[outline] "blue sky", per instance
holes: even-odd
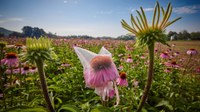
[[[46,32],[50,32],[55,33],[59,35],[88,35],[96,37],[101,36],[110,36],[115,37],[129,33],[121,27],[120,21],[123,19],[130,23],[130,14],[136,15],[136,11],[141,6],[144,8],[148,19],[151,21],[154,5],[155,7],[156,0],[0,0],[0,26],[12,30],[22,32],[21,30],[23,26],[29,26],[43,28]],[[200,31],[200,21],[199,23],[200,15],[200,0],[170,0],[172,1],[164,0],[158,0],[161,6],[163,6],[165,9],[169,1],[171,2],[173,7],[173,13],[171,19],[178,17],[183,17],[183,18],[171,26],[167,28],[167,32],[171,30],[178,32],[184,30],[188,30],[189,32],[196,31]]]

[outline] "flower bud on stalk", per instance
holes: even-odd
[[[25,57],[26,60],[33,62],[35,62],[37,66],[38,71],[40,78],[41,86],[43,90],[43,92],[48,108],[50,112],[55,112],[55,111],[51,103],[51,99],[50,101],[48,90],[47,87],[45,74],[44,69],[44,61],[46,60],[50,60],[54,58],[52,57],[56,55],[55,54],[52,50],[51,44],[51,40],[45,37],[40,37],[39,39],[33,38],[28,38],[26,39],[27,53]]]

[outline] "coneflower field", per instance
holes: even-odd
[[[5,112],[200,112],[200,41],[194,41],[190,40],[184,41],[167,41],[166,28],[183,18],[181,17],[170,18],[173,13],[171,3],[168,3],[167,7],[163,8],[157,0],[154,8],[148,8],[153,11],[151,19],[147,18],[145,12],[147,9],[140,7],[139,10],[135,10],[137,15],[130,13],[130,22],[124,19],[121,20],[121,27],[125,29],[129,35],[135,36],[133,40],[125,40],[100,38],[86,39],[81,38],[49,37],[44,33],[39,36],[9,37],[0,37],[0,111]],[[15,19],[1,20],[1,23],[12,21],[21,21],[24,19]],[[193,6],[189,12],[196,13],[197,6]],[[63,1],[66,4],[70,1]],[[184,10],[190,7],[185,7]],[[42,30],[35,28],[35,30]]]
[[[147,78],[148,52],[146,48],[135,47],[135,41],[109,40],[102,40],[94,39],[90,40],[78,39],[48,39],[51,43],[51,48],[53,52],[53,58],[44,60],[44,66],[45,78],[48,91],[48,96],[53,109],[58,112],[131,112],[136,111],[140,101]],[[156,43],[154,52],[155,56],[154,65],[154,74],[151,88],[142,111],[145,112],[169,112],[173,111],[180,112],[196,112],[200,111],[200,55],[200,41],[173,41],[167,43],[171,46],[166,46]],[[31,48],[27,44],[27,39],[7,38],[1,38],[0,42],[1,52],[1,63],[0,102],[0,110],[8,112],[27,112],[32,111],[39,112],[48,111],[48,107],[44,96],[40,81],[40,75],[37,63],[31,61],[25,58],[34,58],[30,56],[25,57]],[[104,98],[94,90],[95,84],[88,86],[84,78],[84,69],[75,51],[74,47],[91,52],[98,55],[99,51],[103,47],[112,54],[112,60],[119,74],[119,77],[111,79],[116,83],[116,87],[118,91],[118,96],[120,99],[117,106],[116,105],[117,96],[115,91],[113,91],[104,97]],[[119,78],[123,79],[128,82],[118,82]],[[42,54],[35,58],[43,59]],[[109,60],[104,59],[108,61],[100,62],[106,65]],[[44,46],[44,43],[38,46]],[[38,47],[36,43],[34,47]],[[115,89],[114,85],[111,89]]]

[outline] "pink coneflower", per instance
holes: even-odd
[[[198,54],[197,50],[193,49],[189,49],[186,53],[189,55],[194,55]]]
[[[104,86],[108,81],[112,81],[119,77],[119,75],[116,67],[111,57],[111,53],[108,51],[103,47],[102,48],[99,53],[100,54],[96,54],[92,52],[78,47],[74,47],[75,51],[79,58],[84,68],[84,77],[86,82],[86,86],[92,88]]]
[[[121,65],[117,68],[120,70],[124,70],[122,69],[124,68],[123,65]]]
[[[180,52],[176,52],[175,51],[174,56],[176,56],[180,55]]]
[[[18,74],[20,70],[19,69],[17,66],[15,69],[14,67],[11,71],[11,69],[8,69],[4,72],[7,74],[11,74],[12,71],[12,74]]]
[[[73,44],[73,47],[77,47],[78,45],[77,44]]]
[[[62,63],[61,66],[65,67],[69,67],[72,66],[68,63]]]
[[[169,68],[167,68],[163,71],[166,73],[170,73],[171,71],[171,69]]]
[[[138,81],[135,79],[134,78],[133,85],[134,87],[138,87],[139,81]]]
[[[18,58],[16,53],[12,52],[8,53],[7,53],[5,58],[1,60],[1,64],[2,63],[8,66],[9,67],[15,67],[16,66],[18,62]]]
[[[112,59],[112,56],[110,52],[103,47],[101,49],[99,53],[97,54],[82,48],[78,47],[74,47],[75,51],[79,58],[84,68],[84,77],[86,85],[86,87],[93,88],[95,88],[95,93],[99,95],[104,100],[106,100],[106,97],[109,97],[109,94],[112,89],[113,91],[113,82],[114,82],[115,90],[117,98],[117,105],[119,102],[119,98],[118,91],[115,84],[114,80],[118,78],[119,76],[119,74],[115,65]]]
[[[0,99],[3,99],[3,93],[0,93]]]
[[[133,50],[133,48],[129,46],[126,46],[126,50],[131,51]]]
[[[178,68],[181,66],[177,64],[176,61],[172,61],[170,62],[166,62],[165,65],[169,67]]]
[[[154,52],[157,53],[158,51],[158,49],[155,49]]]
[[[141,59],[145,59],[147,57],[143,55],[140,56]]]
[[[160,57],[165,59],[168,58],[169,58],[169,57],[168,53],[162,52],[160,55]]]
[[[30,73],[34,73],[37,72],[37,68],[34,66],[33,65],[30,69]]]
[[[196,70],[197,73],[200,73],[200,68],[199,66]]]
[[[169,53],[172,52],[172,49],[167,49],[168,54]]]
[[[111,98],[113,98],[115,95],[115,90],[114,89],[110,89],[109,91],[109,95],[107,95]]]
[[[118,72],[116,68],[116,67],[112,61],[111,57],[109,56],[95,56],[90,62],[91,70],[89,71],[90,77],[88,81],[89,84],[94,87],[98,87],[103,86],[103,85],[107,83],[106,82],[116,79],[118,76]]]
[[[132,63],[133,61],[132,57],[130,56],[127,57],[129,58],[125,61],[128,63]]]
[[[15,44],[15,46],[17,49],[21,49],[23,46],[23,44]]]
[[[126,77],[126,73],[124,72],[120,72],[120,76],[121,77],[117,78],[116,82],[118,85],[127,87],[128,85],[128,83]]]
[[[25,65],[22,69],[22,73],[20,74],[24,74],[27,75],[28,74],[30,69],[28,65]]]

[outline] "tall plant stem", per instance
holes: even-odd
[[[13,67],[11,65],[10,70],[11,68],[10,81],[10,86],[14,85],[13,84],[12,75],[13,77]],[[13,102],[13,89],[11,89],[11,101],[10,105],[12,108]]]
[[[154,58],[154,43],[152,43],[152,44],[148,46],[149,56],[149,61],[148,70],[148,74],[147,78],[148,76],[147,82],[144,89],[143,95],[140,101],[140,103],[138,107],[137,112],[141,112],[142,108],[143,107],[145,103],[149,92],[151,87],[153,76],[153,72]]]
[[[44,64],[43,60],[37,60],[36,62],[37,66],[40,79],[41,85],[43,92],[43,94],[47,104],[47,106],[50,112],[55,112],[55,111],[52,105],[51,100],[50,100],[48,91],[47,87],[45,74],[44,69]]]
[[[182,74],[183,74],[183,77],[185,75],[187,67],[190,62],[192,58],[192,55],[190,55],[189,59],[184,68],[184,70]]]

